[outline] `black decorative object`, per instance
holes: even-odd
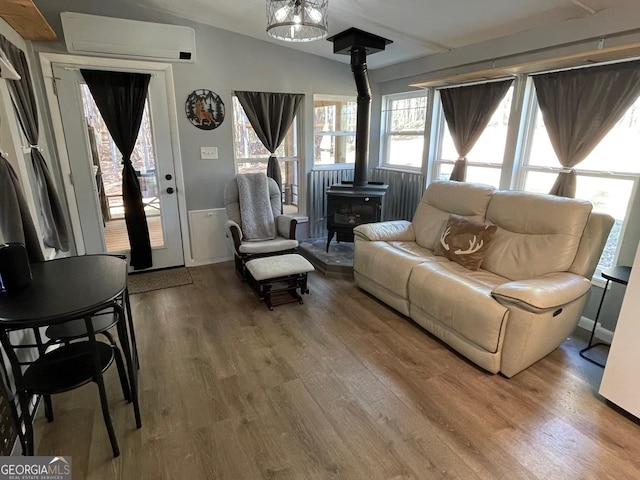
[[[0,245],[0,284],[6,291],[10,293],[25,287],[31,282],[32,277],[27,252],[25,246],[20,243],[8,243]]]
[[[185,104],[186,115],[190,122],[198,128],[205,130],[212,130],[218,127],[224,121],[225,109],[224,104],[217,94],[207,89],[200,89],[192,92],[188,97]]]

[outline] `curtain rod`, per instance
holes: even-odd
[[[132,70],[128,69],[124,70],[116,68],[107,70],[108,71],[123,73],[141,73],[148,74],[153,77],[157,77],[159,75],[156,73],[152,73],[144,71],[144,68],[142,71]],[[80,71],[81,69],[92,70],[99,70],[104,71],[103,67],[74,67],[66,66],[62,68],[66,71]]]
[[[591,61],[585,60],[589,63],[584,63],[579,65],[548,70],[544,71],[527,73],[530,76],[534,76],[552,73],[556,73],[560,72],[573,70],[578,69],[595,67],[609,65],[627,63],[635,61],[640,60],[640,57],[636,56],[637,57],[625,58],[599,62],[595,61]]]
[[[499,77],[488,79],[488,78],[470,81],[469,82],[453,83],[446,85],[434,87],[437,90],[452,88],[456,88],[464,86],[471,86],[481,84],[491,83],[495,83],[508,80],[515,80],[518,74],[506,74]],[[428,87],[419,87],[422,88],[430,88]]]

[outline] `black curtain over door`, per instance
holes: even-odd
[[[138,179],[131,161],[131,157],[139,132],[150,80],[150,74],[102,71],[81,69],[81,73],[87,84],[109,131],[123,158],[122,186],[126,225],[131,247],[131,266],[137,270],[152,267],[152,255],[148,227]]]

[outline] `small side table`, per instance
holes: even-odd
[[[603,292],[596,315],[590,337],[587,347],[579,351],[581,357],[599,366],[604,368],[604,364],[597,361],[586,356],[585,353],[595,347],[602,346],[608,347],[611,345],[600,342],[594,344],[593,341],[601,310],[610,282],[621,284],[626,286],[628,283],[631,271],[631,266],[618,266],[602,271],[602,277],[606,279],[606,283]]]

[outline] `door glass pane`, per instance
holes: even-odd
[[[122,197],[122,156],[112,138],[87,86],[83,84],[81,88],[84,109],[88,131],[99,202],[102,214],[107,252],[120,252],[129,250],[130,248],[124,217],[124,209]],[[132,162],[139,181],[147,220],[152,248],[164,245],[159,191],[148,101],[146,102],[139,134],[132,156]]]

